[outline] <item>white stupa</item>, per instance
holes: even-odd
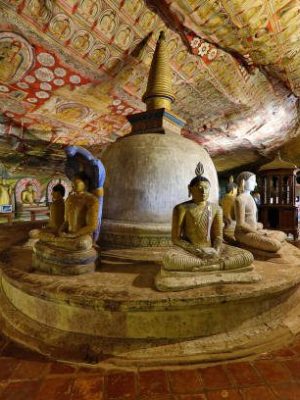
[[[219,189],[216,169],[207,151],[198,144],[180,136],[184,121],[169,110],[174,99],[172,94],[171,73],[166,41],[162,32],[158,41],[151,65],[147,89],[143,99],[147,106],[147,111],[129,116],[128,119],[132,126],[132,132],[127,136],[120,139],[107,148],[102,157],[102,161],[105,166],[107,175],[105,186],[105,190],[101,244],[112,248],[127,247],[126,248],[170,245],[170,239],[172,216],[172,211],[175,205],[184,201],[188,200],[188,185],[195,174],[195,168],[200,160],[204,167],[204,174],[209,180],[211,184],[210,201],[218,202]]]

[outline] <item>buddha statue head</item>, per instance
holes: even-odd
[[[89,179],[86,173],[82,171],[82,172],[77,173],[74,177],[72,183],[73,189],[75,193],[80,193],[84,192],[89,191]]]
[[[245,171],[241,173],[240,173],[237,178],[237,181],[239,193],[247,192],[251,193],[250,192],[254,190],[257,184],[256,179],[256,175],[253,173],[249,171]]]
[[[237,194],[238,187],[236,183],[234,183],[233,176],[230,176],[228,184],[226,186],[226,193],[232,195],[232,196],[236,196]]]
[[[63,185],[61,184],[57,184],[53,187],[52,192],[52,197],[53,201],[55,201],[63,199],[65,195],[65,189]]]
[[[199,162],[195,171],[196,175],[191,181],[188,187],[189,192],[189,196],[192,196],[192,200],[196,203],[206,202],[207,201],[209,197],[210,187],[210,183],[208,179],[203,176],[204,170],[202,163]]]
[[[31,182],[28,182],[26,185],[26,190],[31,193],[34,192],[34,188]]]

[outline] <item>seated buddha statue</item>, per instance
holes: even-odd
[[[175,247],[167,252],[162,261],[162,269],[155,281],[158,290],[181,290],[185,288],[190,288],[198,285],[193,277],[197,277],[201,280],[201,272],[224,271],[248,271],[252,269],[253,255],[249,252],[238,248],[223,244],[223,221],[222,210],[220,206],[208,201],[210,189],[210,183],[207,178],[203,177],[203,169],[199,162],[196,172],[196,177],[192,179],[188,187],[192,200],[177,205],[173,210],[172,231],[172,241]],[[193,279],[192,284],[190,281],[186,283],[182,280],[180,287],[176,289],[167,283],[169,273],[173,274],[178,271],[177,280],[182,276],[178,273],[189,273],[188,276]]]
[[[263,229],[263,225],[257,221],[257,207],[255,202],[250,193],[255,189],[256,183],[256,176],[251,172],[246,171],[239,174],[237,178],[237,182],[239,187],[239,194],[236,199],[235,204],[236,225],[234,235],[237,242],[242,246],[248,247],[251,251],[255,249],[273,253],[276,253],[281,247],[286,238],[286,233],[279,231],[269,230]]]
[[[222,199],[220,203],[223,210],[224,231],[224,235],[225,237],[229,236],[229,237],[234,235],[234,231],[236,223],[235,218],[235,214],[234,209],[235,205],[235,201],[237,194],[237,186],[233,181],[233,177],[230,177],[229,183],[227,184],[226,189],[226,193]]]
[[[45,228],[45,232],[46,230],[50,232],[57,233],[59,229],[62,225],[64,223],[65,203],[64,199],[65,193],[65,188],[62,184],[58,183],[52,189],[52,202],[50,205],[49,209],[50,213],[49,218],[49,223]]]
[[[21,201],[23,206],[32,206],[36,205],[36,193],[33,186],[29,181],[26,185],[26,189],[24,189],[21,193]]]
[[[45,230],[40,231],[39,240],[34,246],[33,266],[37,269],[52,273],[67,274],[75,274],[82,273],[94,270],[97,253],[93,246],[93,238],[92,236],[98,225],[98,212],[99,204],[97,196],[87,191],[89,184],[88,178],[83,172],[75,176],[73,180],[73,191],[69,194],[64,206],[65,210],[62,224],[59,223],[61,219],[61,209],[56,208],[55,217]]]
[[[92,236],[98,225],[98,198],[93,194],[87,191],[88,185],[88,179],[84,173],[76,175],[73,181],[73,190],[69,195],[65,203],[65,210],[63,223],[58,227],[57,231],[51,232],[46,232],[39,237],[42,242],[46,241],[60,248],[73,250],[74,249],[82,250],[91,248],[93,243]],[[54,225],[57,221],[53,221]]]
[[[65,203],[64,201],[65,189],[63,185],[57,183],[52,189],[52,202],[49,208],[49,222],[42,230],[38,229],[33,229],[29,231],[29,239],[24,245],[24,247],[32,247],[37,241],[43,237],[45,241],[49,234],[56,234],[64,222]]]

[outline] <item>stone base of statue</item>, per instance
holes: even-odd
[[[47,274],[37,270],[32,274],[32,249],[19,245],[5,250],[5,256],[0,253],[0,330],[11,339],[33,350],[57,359],[108,367],[162,366],[184,364],[218,362],[225,360],[241,359],[284,346],[300,332],[300,250],[288,243],[280,250],[281,258],[274,258],[266,261],[254,260],[252,271],[235,272],[243,276],[254,271],[263,278],[257,282],[222,284],[225,276],[233,271],[202,273],[213,276],[219,274],[218,282],[184,291],[160,292],[155,289],[154,281],[161,268],[158,263],[148,261],[146,256],[138,262],[123,264],[105,264],[91,274],[62,276]],[[14,234],[11,229],[9,235],[17,236],[18,230]]]
[[[162,260],[162,269],[155,279],[155,285],[158,290],[163,291],[175,291],[189,289],[194,287],[203,286],[219,283],[221,284],[230,283],[253,283],[261,280],[261,276],[255,271],[253,271],[253,257],[250,252],[224,244],[220,254],[215,260],[205,259],[195,256],[188,252],[176,246],[167,252]]]
[[[280,251],[285,244],[286,235],[284,232],[278,231],[264,230],[267,235],[269,232],[270,238],[264,236],[262,241],[260,240],[259,235],[250,233],[246,235],[239,235],[239,240],[237,240],[234,232],[227,233],[224,238],[230,245],[242,248],[252,253],[255,259],[266,260],[272,258],[280,258],[282,253]],[[273,238],[271,237],[274,232],[275,237]],[[272,249],[274,251],[269,251]]]
[[[34,245],[33,250],[32,265],[35,270],[57,275],[76,275],[95,271],[96,266],[95,265],[98,255],[97,251],[92,247],[88,249],[80,250],[74,250],[61,248],[54,245],[49,244],[39,241]]]
[[[234,271],[225,271],[199,272],[188,272],[169,271],[162,268],[158,275],[155,278],[155,287],[160,291],[178,291],[185,290],[197,287],[219,284],[231,284],[236,283],[240,284],[245,283],[252,283],[259,282],[262,278],[260,274],[253,270],[252,266],[241,269],[238,269]]]

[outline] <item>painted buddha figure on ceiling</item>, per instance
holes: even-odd
[[[196,177],[192,179],[188,187],[189,193],[192,197],[192,200],[180,204],[175,207],[173,211],[172,230],[172,241],[175,246],[175,248],[166,253],[163,259],[163,266],[161,275],[156,278],[156,285],[159,290],[173,290],[164,286],[164,277],[161,281],[161,276],[167,276],[169,272],[183,272],[198,273],[203,272],[237,270],[241,271],[251,265],[253,261],[253,257],[251,253],[247,251],[223,244],[223,219],[221,207],[208,201],[210,186],[208,179],[203,176],[203,165],[199,163],[196,170]],[[193,287],[193,284],[189,282],[186,287]],[[180,289],[185,288],[184,283]]]
[[[278,251],[281,247],[286,238],[286,233],[279,231],[275,231],[263,229],[263,225],[257,221],[257,207],[255,202],[250,193],[256,188],[256,177],[254,173],[246,171],[238,175],[237,179],[237,183],[239,187],[239,194],[236,199],[235,204],[236,225],[234,234],[236,241],[250,249],[256,249],[274,253]]]
[[[8,83],[12,80],[23,61],[23,56],[21,53],[22,43],[17,40],[12,41],[3,41],[0,45],[0,81]]]

